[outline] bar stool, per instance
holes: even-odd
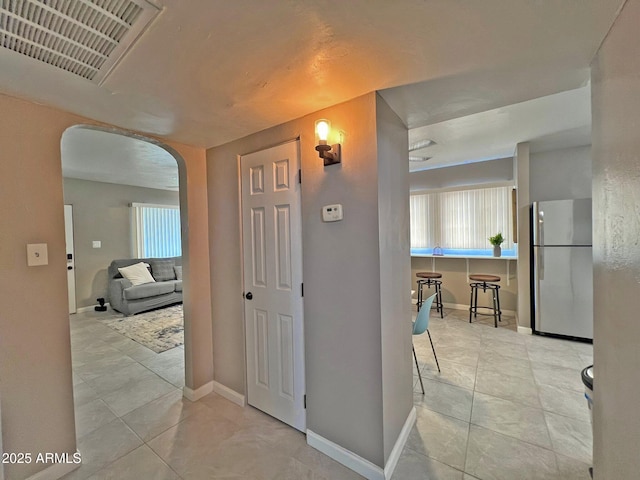
[[[487,315],[493,315],[494,319],[495,328],[498,328],[498,321],[501,321],[501,313],[499,297],[500,284],[495,283],[501,280],[500,276],[484,274],[469,274],[469,279],[473,281],[470,285],[471,289],[471,295],[469,313],[469,323],[472,323],[472,314],[475,319],[478,313],[478,308],[490,310],[493,313],[487,313]],[[478,289],[482,289],[483,293],[490,289],[492,291],[493,299],[493,306],[479,306],[477,298],[478,296]]]
[[[442,319],[443,317],[443,308],[441,288],[442,281],[438,279],[442,278],[442,274],[437,272],[417,272],[416,275],[418,279],[417,283],[418,287],[418,294],[417,307],[419,312],[423,302],[423,287],[431,288],[433,286],[435,290],[436,296],[433,303],[436,305],[436,311],[440,313]]]

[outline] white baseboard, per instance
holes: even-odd
[[[81,463],[56,463],[58,464],[53,464],[43,470],[42,470],[27,478],[27,480],[57,480],[63,477],[69,473],[80,467]]]
[[[367,460],[337,444],[326,439],[310,430],[307,430],[307,444],[316,449],[345,466],[366,478],[370,480],[385,480],[385,473],[383,469]]]
[[[185,386],[183,388],[183,396],[189,400],[194,402],[207,395],[213,391],[213,381],[211,381],[194,390]]]
[[[243,407],[246,405],[245,400],[245,396],[219,383],[220,382],[212,381],[212,391],[222,396],[227,399],[233,403]]]
[[[386,463],[384,470],[384,479],[391,479],[411,430],[416,421],[416,410],[414,405],[409,413],[409,414],[402,429]]]
[[[95,304],[91,306],[81,307],[76,309],[76,313],[82,313],[90,311],[94,311]],[[109,307],[107,308],[109,309],[110,308],[110,304],[109,303],[105,303],[105,306]]]
[[[517,332],[523,334],[533,335],[532,329],[528,327],[518,326],[517,328]]]

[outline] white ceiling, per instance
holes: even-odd
[[[409,145],[416,145],[427,139],[433,140],[436,144],[411,152],[411,156],[432,158],[423,162],[410,162],[410,170],[414,171],[512,156],[517,142],[531,142],[532,152],[590,144],[591,119],[590,98],[590,86],[580,88],[450,120],[412,129],[409,132]]]
[[[471,2],[444,0],[399,0],[395,1],[347,0],[288,0],[270,1],[186,0],[180,1],[154,0],[161,12],[100,86],[11,51],[0,49],[0,92],[24,97],[127,129],[158,135],[193,145],[212,147],[375,90],[388,89],[382,94],[410,128],[424,126],[584,86],[591,60],[614,20],[624,0],[478,0]]]
[[[161,147],[139,139],[89,127],[78,126],[67,130],[64,134],[61,143],[62,167],[64,177],[167,190],[178,191],[178,168],[175,158]]]

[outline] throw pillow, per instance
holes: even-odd
[[[129,280],[133,285],[139,285],[147,283],[151,283],[155,282],[155,280],[143,262],[142,262],[126,267],[118,268],[118,270],[122,276]]]
[[[182,266],[174,266],[174,269],[177,281],[178,280],[182,280]]]
[[[152,270],[152,274],[156,281],[160,282],[163,281],[175,280],[176,278],[174,268],[175,263],[173,259],[151,259],[149,261]]]

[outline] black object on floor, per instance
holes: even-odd
[[[94,307],[95,311],[99,311],[102,312],[107,311],[107,307],[105,305],[105,299],[101,297],[99,298],[97,298],[99,305]]]

